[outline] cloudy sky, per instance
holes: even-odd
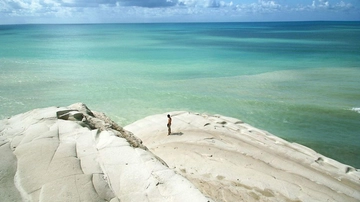
[[[0,0],[0,24],[46,23],[85,23],[150,22],[214,22],[225,21],[229,22],[264,21],[297,21],[320,20],[351,20],[360,21],[360,0]]]

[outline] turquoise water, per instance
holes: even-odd
[[[360,22],[283,22],[281,23],[210,23],[178,24],[105,24],[83,25],[0,25],[0,119],[36,108],[52,106],[65,106],[77,102],[84,102],[92,109],[104,112],[123,126],[149,115],[170,111],[185,110],[230,116],[235,117],[285,139],[303,144],[325,155],[360,169]]]

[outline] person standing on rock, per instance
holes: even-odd
[[[172,134],[171,133],[171,126],[172,120],[170,116],[170,114],[168,114],[167,117],[168,117],[168,121],[167,125],[168,129],[168,135]]]

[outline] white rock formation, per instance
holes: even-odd
[[[113,202],[140,201],[289,201],[360,201],[360,172],[354,168],[326,157],[304,146],[289,142],[233,118],[217,115],[203,115],[186,112],[172,112],[172,134],[167,137],[166,114],[150,116],[122,128],[101,113],[90,111],[84,104],[75,104],[68,107],[38,109],[0,121],[0,201],[10,202],[15,201],[109,201]]]
[[[0,121],[0,201],[41,201],[45,202],[54,201],[109,201],[114,202],[119,201],[123,202],[130,201],[210,201],[192,184],[186,179],[167,167],[166,163],[154,155],[143,145],[140,140],[114,123],[103,114],[90,111],[84,104],[75,104],[68,107],[53,107],[35,110]]]
[[[167,113],[147,117],[124,128],[143,140],[145,145],[155,154],[164,160],[169,166],[188,179],[206,195],[217,201],[302,201],[307,202],[311,201],[356,202],[360,201],[360,172],[354,168],[326,157],[304,146],[286,141],[267,132],[253,127],[237,119],[218,115],[213,116],[196,114],[185,112],[169,112],[172,116],[172,135],[167,136]]]

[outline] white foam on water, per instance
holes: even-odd
[[[358,108],[354,107],[350,110],[360,113],[360,107],[356,107]]]

